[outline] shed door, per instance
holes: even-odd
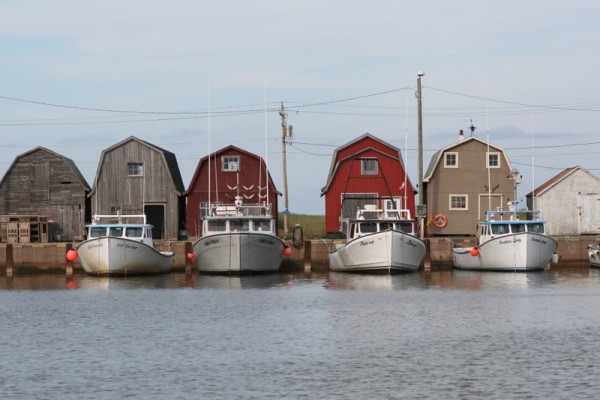
[[[581,194],[578,196],[579,214],[579,234],[600,234],[600,194],[596,193],[591,193],[589,194]]]
[[[165,225],[165,205],[144,205],[144,212],[147,218],[147,222],[153,226],[152,230],[153,240],[160,240],[165,239],[164,225]]]

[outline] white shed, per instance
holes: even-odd
[[[527,195],[527,204],[530,209],[537,209],[541,211],[542,217],[547,221],[546,232],[550,235],[567,235],[600,234],[600,180],[582,167],[577,166],[566,169],[543,184]]]

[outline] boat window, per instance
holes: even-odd
[[[230,230],[233,231],[238,231],[247,232],[249,229],[249,225],[248,221],[242,220],[231,220],[230,223]]]
[[[414,231],[413,224],[409,222],[401,222],[400,225],[400,229],[402,232],[409,233],[413,233]]]
[[[492,228],[492,233],[495,234],[505,234],[509,233],[509,228],[507,224],[495,224],[491,226]]]
[[[126,227],[126,232],[125,236],[128,237],[141,238],[143,235],[143,228],[141,227],[128,227],[127,229]]]
[[[110,227],[109,230],[109,236],[114,237],[121,237],[123,234],[124,227]]]
[[[271,225],[270,220],[257,220],[259,221],[255,221],[255,229],[259,231],[271,232]]]
[[[219,231],[225,231],[226,229],[226,222],[224,221],[208,221],[208,231],[214,232]]]
[[[90,228],[89,237],[92,238],[99,237],[107,235],[106,234],[106,228],[104,227],[92,227]]]
[[[533,224],[528,224],[528,230],[529,232],[540,233],[544,233],[544,227],[542,223],[531,223]]]
[[[512,232],[515,233],[525,232],[525,225],[523,224],[513,224],[512,227]]]
[[[380,222],[380,230],[383,231],[395,228],[393,223],[386,222],[382,222],[381,224]]]
[[[361,223],[359,227],[361,233],[370,233],[377,232],[377,223],[371,222],[367,222],[369,223]]]

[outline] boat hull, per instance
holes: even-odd
[[[593,245],[588,245],[588,256],[590,264],[590,266],[596,268],[600,268],[600,245],[596,244],[591,244]]]
[[[399,231],[389,230],[371,234],[352,240],[329,253],[329,268],[333,271],[360,272],[384,272],[388,271],[409,272],[416,271],[420,266],[425,255],[426,249],[424,242],[416,237]]]
[[[196,256],[193,262],[200,272],[219,273],[270,272],[278,271],[282,262],[285,245],[283,241],[274,235],[255,233],[235,233],[217,234],[203,237],[194,243],[193,250]]]
[[[530,271],[543,270],[549,263],[557,248],[557,242],[549,236],[528,232],[504,236],[492,239],[477,247],[477,255],[470,255],[473,247],[453,248],[453,260],[455,268],[467,270],[498,271]]]
[[[160,252],[152,247],[137,241],[123,238],[109,237],[87,239],[78,246],[77,251],[82,268],[89,274],[100,275],[125,275],[166,273],[171,271],[171,262],[173,253],[169,252]]]

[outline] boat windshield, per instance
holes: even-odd
[[[544,228],[543,223],[531,223],[533,224],[528,224],[528,230],[529,232],[540,233],[544,233]]]
[[[271,223],[270,219],[260,219],[262,220],[255,221],[254,224],[254,229],[261,231],[270,232],[271,230]]]
[[[408,233],[412,233],[414,232],[413,225],[411,222],[401,222],[399,227],[402,232]]]
[[[247,232],[249,229],[249,221],[245,220],[231,220],[230,223],[230,230],[235,232],[236,231]]]
[[[106,228],[104,227],[91,227],[89,231],[89,237],[92,238],[101,237],[106,235]]]
[[[215,221],[208,221],[208,231],[213,232],[225,231],[226,229],[226,222],[217,220]]]
[[[109,230],[109,236],[114,237],[119,237],[123,236],[124,227],[110,227]]]
[[[139,238],[143,237],[143,228],[141,227],[130,227],[126,228],[126,237],[135,238]]]
[[[360,223],[359,225],[360,233],[372,233],[377,232],[377,223],[373,222],[368,222],[364,223]]]
[[[526,232],[525,231],[525,225],[523,224],[512,224],[511,226],[513,234],[514,233]]]
[[[492,228],[492,233],[495,234],[508,234],[509,232],[509,228],[508,224],[494,224],[490,227]]]

